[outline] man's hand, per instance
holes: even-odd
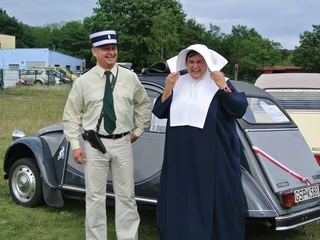
[[[80,148],[73,150],[73,157],[76,163],[80,164],[84,164],[84,163],[86,160],[86,156],[83,150],[81,149],[83,148]]]
[[[135,142],[138,138],[135,134],[132,134],[131,137],[131,143]]]

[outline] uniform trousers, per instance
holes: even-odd
[[[84,150],[87,158],[84,165],[86,192],[86,240],[107,240],[107,234],[106,201],[106,187],[108,171],[110,169],[112,174],[113,188],[115,195],[115,224],[117,240],[138,240],[138,228],[140,220],[135,199],[134,187],[133,164],[133,160],[132,147],[129,133],[125,136],[117,139],[110,139],[100,138],[107,149],[107,153],[103,154],[90,146],[89,142],[85,141],[84,146]]]

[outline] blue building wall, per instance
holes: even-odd
[[[82,70],[82,59],[78,58],[65,54],[55,51],[50,51],[49,56],[49,63],[47,63],[51,66],[55,66],[57,65],[61,66],[66,67],[72,70],[76,70],[76,66],[80,66],[81,68],[77,70]]]
[[[67,67],[72,70],[76,70],[79,66],[81,71],[83,67],[82,64],[82,59],[64,54],[59,52],[50,50],[46,48],[41,48],[39,49],[0,49],[0,68],[9,69],[9,65],[15,64],[19,65],[19,69],[26,68],[28,62],[45,62],[44,66],[60,66]]]

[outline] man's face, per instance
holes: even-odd
[[[202,55],[198,54],[196,54],[196,55],[188,57],[187,61],[186,62],[188,72],[191,76],[192,78],[197,79],[198,79],[204,76],[207,70],[207,65]]]
[[[106,45],[101,46],[93,48],[92,47],[92,52],[94,56],[97,60],[98,65],[103,68],[108,70],[112,68],[116,62],[117,60],[118,53],[116,44],[108,44]]]

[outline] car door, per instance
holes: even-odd
[[[45,71],[45,75],[46,74],[44,78],[45,78],[45,83],[51,85],[56,85],[54,84],[59,83],[59,79],[56,80],[56,75],[55,77],[54,73],[52,69],[48,69]]]
[[[160,173],[162,165],[164,148],[166,120],[160,120],[156,118],[153,114],[150,114],[150,125],[146,130],[132,146],[133,147],[134,165],[134,176],[136,196],[138,198],[143,198],[142,201],[146,201],[146,198],[152,199],[156,199],[157,195],[157,188],[159,181]],[[155,84],[147,83],[143,83],[150,100],[152,107],[157,97],[161,94],[163,90],[161,86]],[[112,191],[111,185],[112,183],[112,173],[110,172],[108,176],[108,186],[109,184],[108,192]]]
[[[23,79],[25,79],[29,81],[30,83],[34,83],[35,79],[36,81],[36,76],[38,73],[38,71],[36,70],[27,70],[23,76]]]

